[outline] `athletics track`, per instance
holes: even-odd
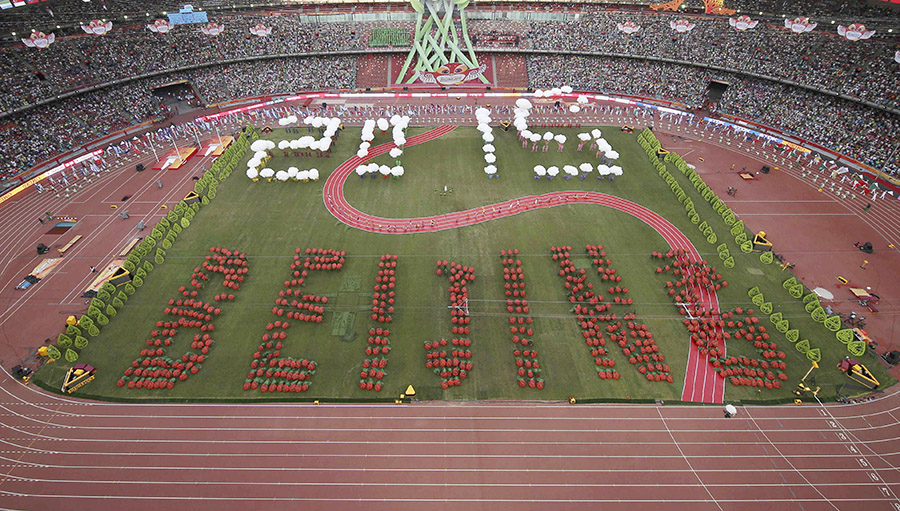
[[[671,511],[847,510],[900,511],[900,433],[897,428],[900,399],[896,386],[876,400],[856,405],[741,407],[737,418],[724,420],[719,407],[697,406],[597,405],[570,406],[553,403],[417,403],[406,405],[216,404],[129,404],[85,402],[25,386],[0,371],[0,508],[39,510],[157,509],[175,504],[202,511],[280,507],[288,509],[444,510],[505,511],[664,509]],[[45,337],[34,317],[54,317],[83,307],[73,290],[83,289],[88,263],[109,258],[133,235],[137,218],[157,219],[160,204],[174,204],[192,185],[190,179],[208,159],[199,161],[182,172],[164,174],[165,190],[152,186],[159,174],[131,172],[135,163],[153,163],[145,154],[105,175],[70,200],[26,193],[1,208],[2,297],[3,367],[31,352],[28,341]],[[33,247],[46,229],[34,219],[44,211],[78,216],[93,243],[76,247],[66,255],[64,265],[25,296],[10,291],[24,269],[34,266]],[[133,194],[129,207],[135,222],[120,222],[114,212],[100,210],[126,193]]]
[[[344,183],[354,172],[356,168],[370,158],[386,153],[396,146],[391,142],[370,149],[367,159],[354,156],[342,163],[327,178],[323,193],[323,200],[328,211],[340,221],[355,228],[376,233],[397,235],[439,231],[463,227],[545,208],[576,204],[605,206],[630,215],[642,221],[659,233],[672,249],[683,250],[697,260],[701,259],[699,252],[682,232],[660,215],[638,204],[613,196],[597,192],[576,190],[526,196],[497,203],[442,215],[411,218],[388,218],[372,216],[355,208],[346,201],[343,192]],[[688,341],[689,356],[685,373],[682,401],[723,403],[725,382],[708,362],[708,356],[702,354]],[[454,126],[445,125],[407,139],[406,147],[431,141],[453,130]],[[700,292],[702,305],[707,309],[718,309],[718,299],[715,293],[696,286],[692,291]]]

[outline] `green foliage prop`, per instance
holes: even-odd
[[[824,322],[825,327],[831,331],[836,332],[840,329],[842,325],[841,320],[839,316],[829,316]]]
[[[848,329],[843,329],[836,332],[836,337],[840,342],[844,344],[848,344],[856,338],[852,329],[846,328]]]
[[[821,360],[821,352],[819,348],[814,348],[807,351],[806,354],[808,360],[819,363]]]
[[[64,333],[59,333],[57,340],[57,344],[63,348],[67,348],[71,346],[73,341],[69,336]]]

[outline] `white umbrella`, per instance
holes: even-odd
[[[261,160],[267,157],[268,155],[265,151],[261,150],[254,152],[254,158],[260,160]]]
[[[554,136],[554,134],[553,133],[548,131],[549,132],[545,132],[543,136],[543,140],[548,141],[552,140]]]
[[[332,138],[328,137],[325,137],[319,140],[319,149],[322,151],[327,151],[332,143]]]
[[[308,174],[309,172],[309,179],[314,180],[312,181],[318,180],[319,176],[319,171],[315,168],[311,168],[313,169],[309,169]]]
[[[614,166],[610,167],[610,172],[612,175],[619,176],[623,175],[623,169],[619,166]]]
[[[593,167],[591,163],[586,162],[579,165],[580,172],[588,173],[593,170]]]
[[[296,178],[297,175],[299,171],[299,169],[295,167],[289,167],[287,170],[288,174],[290,178]]]
[[[480,116],[489,115],[491,111],[486,108],[482,107],[479,108],[475,110],[475,114],[476,116]]]
[[[597,129],[593,129],[591,132],[591,134],[594,139],[598,139],[602,137],[602,133],[601,130]]]
[[[368,150],[366,149],[360,149],[356,154],[358,158],[365,158],[368,154]]]
[[[402,149],[396,147],[391,149],[389,153],[390,157],[395,158],[397,158],[402,155],[403,152]]]
[[[267,145],[265,140],[256,140],[251,144],[250,149],[255,152],[262,151],[264,151]]]
[[[546,97],[554,96],[558,96],[562,94],[562,92],[561,88],[555,87],[556,88],[552,88],[549,92],[549,95]]]
[[[483,146],[483,151],[486,153],[491,153],[495,152],[495,147],[491,144],[487,144]]]
[[[605,153],[605,152],[610,151],[613,149],[605,139],[600,138],[596,142],[599,150]]]
[[[359,165],[356,169],[355,171],[357,175],[362,176],[367,172],[367,165]]]
[[[389,128],[389,125],[388,120],[383,118],[379,118],[376,122],[377,122],[377,125],[380,130],[385,131]]]
[[[307,170],[299,170],[296,179],[302,181],[307,181],[309,178],[309,171]]]
[[[537,133],[532,133],[530,140],[532,142],[537,142],[541,140],[541,135]]]
[[[611,174],[610,167],[609,167],[605,165],[597,165],[597,170],[600,176],[607,176]]]
[[[591,135],[588,133],[579,133],[577,136],[580,141],[585,142],[589,141],[591,139]]]
[[[371,146],[370,142],[362,142],[359,147],[361,148],[359,149],[369,149]]]
[[[572,113],[576,113],[580,112],[580,107],[577,105],[570,105],[569,107],[569,111]]]
[[[494,141],[494,136],[490,133],[484,133],[482,137],[483,141],[489,143]]]
[[[403,167],[398,165],[399,166],[396,166],[392,167],[390,172],[392,176],[396,177],[400,177],[404,174],[404,170]]]
[[[492,129],[488,124],[484,123],[479,123],[476,128],[480,132],[484,133],[492,131]]]
[[[554,136],[554,140],[558,142],[559,144],[563,144],[567,141],[567,137],[563,134],[558,134]]]
[[[401,147],[406,144],[406,139],[402,137],[394,140],[394,144],[399,147]]]
[[[534,97],[539,98],[544,96],[544,91],[541,89],[536,89],[533,94],[534,94]]]
[[[562,86],[560,89],[562,93],[564,93],[569,94],[573,92],[573,88],[570,86]]]
[[[286,140],[282,140],[280,141],[279,141],[277,146],[279,150],[283,150],[289,148],[290,146],[290,142]]]
[[[321,150],[321,142],[318,140],[313,140],[309,145],[310,149],[318,151]]]
[[[575,167],[571,165],[565,165],[563,168],[563,172],[567,174],[567,175],[574,176],[578,175],[578,169]]]
[[[280,170],[276,172],[275,177],[278,181],[285,181],[288,179],[289,175],[286,171],[282,170]]]
[[[395,114],[390,117],[389,122],[391,126],[396,126],[400,124],[402,119],[398,114]],[[383,128],[386,129],[388,128]]]
[[[577,102],[581,104],[587,104],[588,102],[589,101],[587,96],[585,95],[579,95],[577,99]]]
[[[389,174],[391,169],[391,168],[386,165],[383,165],[379,166],[378,171],[379,173],[385,176]]]
[[[605,155],[607,159],[613,160],[618,159],[620,155],[619,154],[618,152],[613,150],[608,150],[610,151],[605,151]]]
[[[380,166],[376,163],[370,163],[367,168],[367,172],[373,174],[379,172]]]
[[[284,126],[291,123],[290,122],[287,118],[281,118],[277,121],[280,126]]]
[[[253,167],[259,167],[261,163],[260,159],[255,158],[251,158],[247,163],[248,168]]]
[[[263,168],[259,173],[260,177],[266,178],[266,179],[270,178],[274,176],[275,172],[273,169],[266,167],[268,168]]]
[[[521,135],[522,137],[530,140],[533,134],[531,131],[526,129],[521,132]]]
[[[322,127],[323,123],[323,119],[319,117],[315,117],[312,119],[312,123],[311,123],[314,128],[318,128]]]
[[[524,98],[518,98],[515,103],[516,107],[527,110],[532,108],[532,105],[530,101]],[[537,91],[534,93],[537,94]]]
[[[535,164],[534,169],[535,174],[542,177],[546,175],[547,171],[545,167],[541,165],[536,165]]]
[[[550,177],[554,177],[558,175],[559,171],[558,167],[552,166],[547,169],[547,173]]]
[[[484,156],[485,161],[490,164],[495,163],[497,158],[496,158],[495,154],[491,153],[486,153]]]
[[[257,178],[259,174],[258,170],[254,167],[247,169],[246,174],[248,178],[253,179]]]
[[[497,170],[496,166],[492,165],[489,165],[484,168],[485,173],[489,175],[491,175],[496,174]]]
[[[731,404],[727,404],[724,408],[725,413],[730,414],[728,415],[733,416],[737,414],[737,409]]]
[[[292,115],[287,118],[289,124],[296,123],[298,122],[298,118],[296,115]]]
[[[295,150],[300,148],[300,143],[299,139],[295,139],[297,140],[291,140],[289,143],[290,150],[291,149]]]

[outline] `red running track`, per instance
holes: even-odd
[[[405,405],[365,404],[130,404],[85,402],[47,393],[0,375],[0,508],[39,510],[155,509],[185,503],[191,511],[270,508],[387,511],[468,509],[493,511],[666,509],[671,511],[846,510],[887,511],[900,509],[900,440],[896,417],[900,399],[896,390],[878,400],[858,405],[741,408],[736,418],[724,419],[718,406],[570,405],[559,403],[417,403]]]
[[[69,511],[110,509],[153,510],[180,504],[193,511],[269,508],[297,509],[438,510],[506,511],[664,509],[671,511],[847,510],[898,511],[900,486],[900,389],[894,388],[883,398],[856,405],[745,407],[735,419],[723,419],[719,407],[602,405],[572,406],[554,403],[418,403],[407,405],[216,404],[203,405],[91,403],[45,393],[32,386],[25,386],[0,373],[0,508]],[[174,204],[190,187],[191,171],[177,177],[185,182],[157,191],[146,172],[112,173],[71,202],[27,195],[15,208],[6,207],[0,247],[10,267],[32,268],[35,237],[35,215],[46,210],[67,214],[80,201],[107,202],[117,200],[125,192],[136,193],[132,213],[159,215],[158,200]],[[116,239],[90,258],[74,251],[79,267],[118,249],[134,229],[108,213],[82,218]],[[39,303],[67,301],[62,295],[76,288],[86,271],[54,274],[37,289]],[[14,314],[6,329],[22,334],[30,317],[46,317],[46,311],[31,309]],[[64,289],[59,297],[45,297],[41,288],[49,283]],[[138,176],[150,184],[146,190],[139,187]]]
[[[325,205],[329,212],[343,223],[364,231],[396,235],[439,231],[467,226],[507,217],[538,209],[574,204],[585,204],[605,206],[630,215],[642,221],[659,233],[672,249],[684,250],[697,260],[701,259],[699,253],[688,238],[676,227],[660,215],[638,204],[610,195],[597,192],[575,190],[525,196],[497,203],[441,215],[410,218],[388,218],[370,215],[357,209],[346,200],[343,191],[344,183],[366,159],[354,156],[341,164],[330,174],[325,183],[323,194]],[[703,355],[689,342],[689,356],[685,374],[682,397],[683,401],[723,403],[725,383],[723,379],[718,377],[714,369],[708,362],[708,356]],[[445,125],[407,139],[407,146],[428,142],[452,131],[454,126]],[[715,291],[696,288],[701,294],[701,301],[706,309],[718,309],[718,301]],[[392,142],[369,149],[369,158],[386,153],[396,146]]]

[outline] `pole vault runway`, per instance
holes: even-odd
[[[338,220],[357,229],[382,234],[398,235],[440,231],[468,226],[524,213],[533,210],[575,204],[604,206],[628,214],[645,223],[659,233],[672,249],[683,250],[697,260],[703,259],[688,238],[676,227],[660,215],[636,203],[614,196],[597,192],[578,190],[564,191],[520,197],[497,203],[442,215],[411,218],[388,218],[373,216],[357,209],[346,200],[343,191],[344,184],[357,167],[371,158],[388,152],[397,145],[391,142],[370,148],[367,160],[354,156],[343,162],[327,178],[323,192],[323,200],[328,211]],[[725,382],[708,362],[708,355],[700,355],[698,349],[688,342],[689,354],[685,372],[682,401],[723,403]],[[407,146],[425,143],[453,131],[454,126],[445,125],[407,139]],[[718,299],[715,292],[698,286],[694,289],[700,293],[703,308],[718,310]]]
[[[231,404],[215,405],[83,403],[24,386],[5,375],[0,382],[0,507],[20,509],[157,509],[184,501],[193,510],[280,508],[396,510],[447,509],[497,510],[600,509],[754,510],[767,507],[780,510],[899,510],[900,474],[897,469],[900,444],[895,418],[900,400],[896,393],[861,405],[743,408],[735,419],[724,419],[718,407],[690,407],[542,404],[439,403],[394,405]]]

